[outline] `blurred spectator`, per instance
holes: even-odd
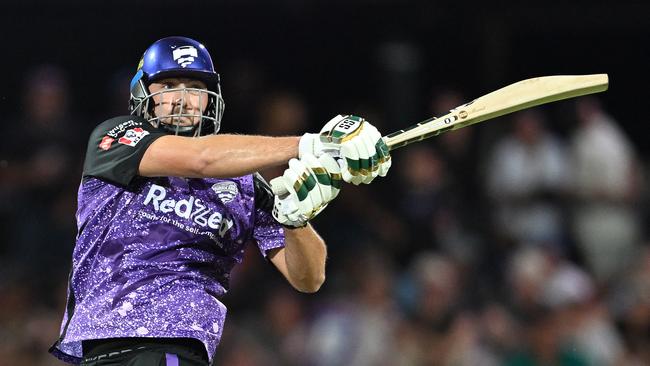
[[[250,328],[241,325],[241,317],[232,319],[224,329],[224,341],[221,345],[223,351],[216,355],[213,364],[217,366],[260,366],[262,365],[277,366],[281,365],[278,358],[275,353],[269,353],[251,332]]]
[[[247,311],[236,310],[234,320],[227,326],[228,337],[223,340],[224,352],[217,359],[217,364],[229,365],[233,364],[246,365],[272,365],[293,366],[303,365],[307,362],[306,345],[306,328],[307,324],[303,300],[298,293],[288,288],[281,282],[271,282],[274,284],[266,289],[267,293],[263,301],[263,305]],[[262,312],[257,311],[261,308]]]
[[[448,183],[444,163],[437,152],[426,145],[411,146],[396,158],[396,167],[399,171],[401,188],[396,196],[399,202],[400,214],[407,222],[410,229],[421,234],[415,239],[425,247],[419,248],[414,246],[411,250],[418,250],[430,248],[434,245],[435,238],[433,236],[434,232],[430,228],[430,224],[434,215],[443,207],[446,199],[444,193]]]
[[[263,97],[258,109],[258,119],[256,133],[273,136],[284,136],[301,135],[308,132],[309,127],[307,119],[308,115],[307,107],[301,97],[293,93],[286,91],[274,91]],[[261,174],[268,180],[282,175],[286,167],[281,166],[264,170]]]
[[[277,286],[274,290],[274,294],[267,299],[264,311],[264,316],[267,321],[262,323],[266,326],[257,328],[262,328],[264,332],[264,339],[269,348],[276,351],[280,356],[282,365],[304,365],[308,359],[306,348],[307,323],[303,300],[298,293],[284,286],[283,287]]]
[[[401,241],[410,245],[400,245],[398,253],[401,262],[408,262],[414,253],[425,250],[438,249],[452,256],[464,264],[471,264],[477,256],[477,239],[470,223],[466,219],[474,208],[472,202],[467,202],[458,195],[449,177],[446,162],[437,151],[425,144],[408,147],[395,161],[399,174],[400,181],[399,194],[395,195],[398,204],[399,216],[407,225],[411,232],[419,234],[408,237],[403,237]]]
[[[578,267],[566,261],[559,260],[554,263],[553,272],[546,281],[545,287],[542,293],[542,302],[544,306],[553,310],[558,321],[559,337],[571,345],[584,356],[589,365],[599,366],[622,364],[625,354],[625,350],[621,336],[615,327],[613,319],[608,313],[604,303],[598,298],[595,285],[587,273]]]
[[[573,175],[571,189],[576,201],[573,213],[572,228],[576,240],[588,267],[601,283],[615,279],[629,265],[636,254],[640,240],[639,216],[634,202],[639,198],[640,175],[633,146],[618,126],[617,122],[603,110],[599,102],[593,98],[579,98],[576,105],[577,116],[579,124],[573,138],[571,149],[572,167]]]
[[[516,315],[523,325],[522,333],[524,337],[520,338],[518,346],[512,350],[506,358],[505,365],[588,365],[586,356],[573,347],[567,336],[565,325],[557,306],[575,301],[585,296],[591,296],[590,288],[586,288],[588,281],[581,276],[575,276],[581,279],[573,283],[577,286],[567,288],[563,280],[556,277],[572,266],[544,247],[536,246],[525,246],[514,253],[509,264],[509,284],[512,288],[510,300]]]
[[[511,312],[507,309],[505,305],[498,302],[491,302],[482,309],[480,321],[482,328],[482,334],[484,342],[499,360],[502,360],[515,349],[520,342],[521,327]]]
[[[554,317],[554,313],[545,309],[544,308],[525,321],[525,330],[522,339],[524,342],[520,351],[514,353],[506,359],[504,366],[532,366],[543,365],[566,366],[588,366],[589,364],[585,357],[575,349],[563,344],[559,329],[558,320]]]
[[[52,283],[64,275],[75,233],[74,218],[76,189],[82,156],[81,141],[86,138],[78,128],[69,112],[69,90],[67,78],[63,70],[53,65],[42,65],[30,70],[25,79],[22,112],[12,123],[15,128],[14,134],[20,138],[6,140],[3,147],[4,158],[7,162],[6,168],[0,170],[0,197],[0,217],[11,226],[11,232],[5,234],[6,240],[2,244],[2,260],[14,265],[2,265],[2,272],[19,271],[42,287],[48,288]]]
[[[56,337],[58,333],[60,324],[60,313],[63,309],[63,304],[52,305],[49,300],[54,295],[58,296],[62,295],[60,286],[55,286],[56,293],[50,294],[51,290],[42,292],[36,290],[36,286],[23,278],[15,277],[4,277],[3,282],[0,286],[0,358],[2,365],[31,365],[35,366],[58,365],[64,365],[59,361],[53,359],[46,351],[50,346],[52,337]]]
[[[480,203],[480,194],[478,174],[478,146],[475,128],[463,128],[458,130],[447,132],[433,139],[442,158],[446,163],[447,174],[450,178],[455,199],[465,202],[472,202],[472,208],[465,211],[481,213],[475,210]],[[434,116],[441,116],[466,102],[460,93],[454,90],[444,90],[437,93],[431,101],[431,111]]]
[[[340,258],[354,254],[369,244],[376,248],[380,248],[388,255],[395,260],[398,266],[404,265],[406,257],[412,253],[413,249],[411,245],[415,228],[409,226],[399,210],[394,208],[399,203],[399,199],[405,193],[397,191],[388,178],[382,182],[372,182],[377,187],[386,184],[387,194],[380,195],[374,187],[358,186],[347,184],[343,187],[337,200],[328,206],[329,214],[319,216],[314,223],[319,228],[328,234],[328,249]],[[335,260],[334,265],[341,262]]]
[[[366,365],[370,366],[395,365],[397,355],[395,347],[395,332],[400,319],[399,313],[393,297],[393,270],[388,258],[375,250],[366,250],[356,254],[356,265],[348,269],[353,285],[350,289],[351,296],[339,298],[325,306],[312,325],[308,335],[307,350],[310,358],[306,365]]]
[[[565,360],[555,362],[576,362],[580,359],[589,365],[619,365],[625,359],[626,351],[623,340],[605,306],[598,296],[597,289],[593,280],[587,272],[563,258],[546,249],[539,247],[527,247],[521,249],[513,256],[510,268],[513,302],[516,313],[527,327],[531,337],[527,357],[520,354],[512,359],[522,363],[524,358],[552,359],[558,357]]]
[[[402,289],[402,304],[411,320],[403,329],[407,326],[411,328],[410,333],[417,335],[410,339],[418,346],[408,359],[417,361],[412,364],[433,365],[473,365],[482,366],[497,365],[497,358],[490,349],[483,344],[478,322],[464,303],[468,294],[463,290],[465,279],[460,267],[449,258],[431,251],[418,254],[410,268],[405,282],[400,285]]]
[[[646,246],[643,251],[637,257],[624,278],[611,292],[611,306],[614,315],[621,325],[623,336],[630,350],[630,364],[637,364],[650,365],[650,247]]]
[[[508,299],[514,310],[516,316],[520,319],[537,312],[540,308],[541,298],[547,278],[551,277],[552,271],[552,258],[550,253],[545,248],[537,246],[524,246],[513,252],[508,262],[507,281],[509,298]]]
[[[487,192],[494,208],[495,223],[498,233],[515,243],[524,242],[546,244],[560,244],[564,242],[563,214],[560,206],[561,198],[566,186],[567,168],[567,152],[561,141],[546,129],[543,114],[534,110],[527,110],[514,115],[514,126],[513,131],[495,144],[486,168]]]
[[[462,275],[456,263],[447,257],[431,251],[418,253],[409,269],[415,286],[416,296],[412,305],[413,315],[419,323],[432,330],[443,331],[448,328],[456,312],[462,304],[464,291],[461,290],[464,284]]]
[[[266,95],[260,104],[258,126],[257,130],[260,134],[276,136],[285,136],[301,134],[306,132],[310,127],[307,122],[308,114],[307,108],[301,97],[293,93],[286,91],[276,91]]]
[[[435,217],[432,224],[441,250],[451,255],[465,265],[474,266],[482,255],[480,235],[486,232],[483,222],[484,204],[478,180],[479,171],[478,146],[475,129],[471,128],[465,128],[445,133],[434,139],[440,159],[443,163],[445,181],[445,204]],[[435,95],[431,103],[432,115],[439,116],[444,115],[450,110],[466,102],[458,91],[451,90],[442,90]]]
[[[3,302],[0,306],[0,359],[11,365],[62,365],[45,352],[59,329],[59,314],[64,309],[59,299],[65,296],[59,284],[65,279],[75,232],[74,216],[76,191],[82,155],[80,141],[85,138],[83,131],[78,128],[69,112],[70,103],[68,81],[63,70],[53,65],[41,65],[26,73],[23,89],[21,113],[9,122],[16,138],[6,139],[0,147],[0,160],[4,161],[0,174],[0,222],[4,223],[0,229],[0,298]]]

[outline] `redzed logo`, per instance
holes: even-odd
[[[103,150],[109,150],[112,144],[115,139],[108,136],[104,136],[99,145],[99,148]]]

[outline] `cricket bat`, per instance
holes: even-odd
[[[499,89],[453,109],[443,116],[431,118],[383,137],[384,141],[391,150],[453,130],[528,108],[556,101],[604,91],[608,89],[608,74],[592,74],[590,75],[567,75],[545,76],[522,80]]]

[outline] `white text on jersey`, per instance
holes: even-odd
[[[233,227],[234,223],[230,218],[224,218],[220,212],[212,212],[212,208],[206,206],[203,201],[192,196],[186,199],[175,200],[173,199],[165,199],[167,191],[164,187],[153,184],[150,188],[144,200],[144,205],[152,204],[155,211],[166,213],[173,212],[179,217],[192,220],[195,223],[203,227],[208,227],[215,230],[219,230],[219,234],[222,238],[228,230]]]

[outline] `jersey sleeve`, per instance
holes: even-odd
[[[95,128],[89,139],[83,170],[83,177],[96,177],[121,186],[128,186],[132,180],[137,175],[140,162],[146,150],[152,142],[165,134],[151,125],[147,120],[136,116],[121,116],[106,121]]]
[[[263,256],[266,256],[268,251],[272,249],[284,247],[284,228],[272,217],[272,212],[274,201],[274,196],[269,185],[259,173],[254,173],[253,179],[255,198],[255,219],[253,231],[253,237]]]

